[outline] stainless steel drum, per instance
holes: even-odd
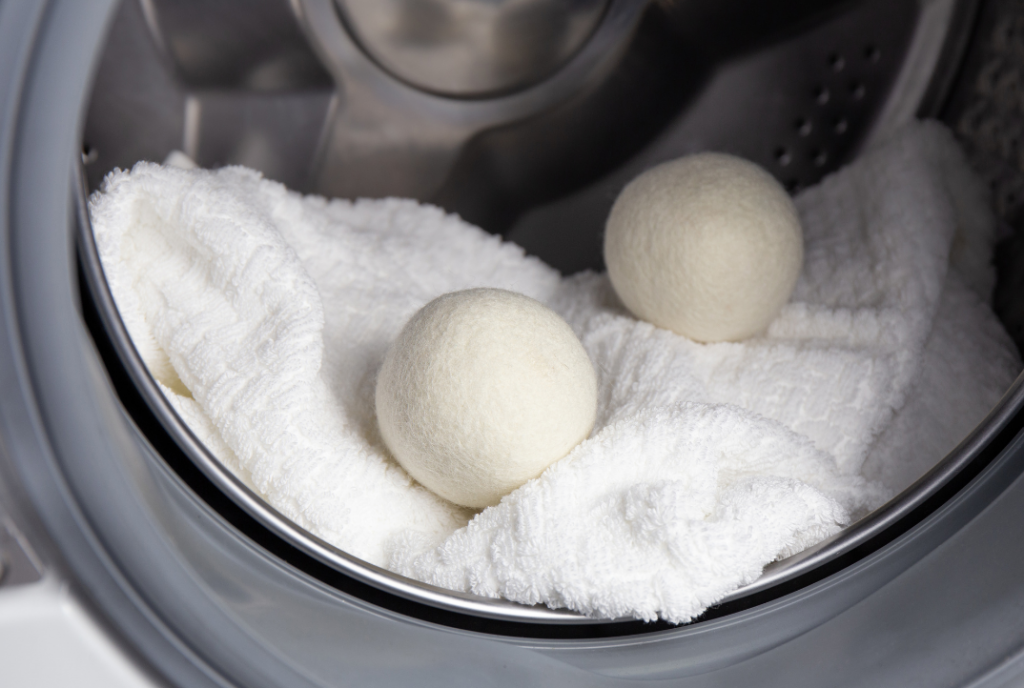
[[[127,337],[102,276],[82,203],[109,170],[182,150],[203,166],[244,163],[301,191],[343,196],[403,195],[433,202],[517,243],[567,274],[601,266],[600,234],[609,206],[623,183],[656,162],[701,149],[727,150],[761,163],[793,191],[814,183],[914,115],[945,118],[991,185],[1009,237],[998,249],[997,311],[1018,344],[1024,343],[1024,252],[1014,228],[1024,201],[1020,70],[1024,63],[1024,4],[1002,0],[870,0],[819,2],[555,0],[133,0],[99,2],[8,0],[0,6],[1,192],[0,323],[6,338],[0,350],[0,502],[42,571],[69,582],[124,646],[162,680],[175,685],[519,684],[620,686],[660,680],[676,685],[952,685],[1009,679],[1024,671],[1024,574],[1024,435],[1024,391],[1021,379],[955,451],[892,502],[812,549],[768,566],[763,576],[686,626],[599,619],[431,588],[361,562],[293,525],[240,483],[197,441],[164,401]]]

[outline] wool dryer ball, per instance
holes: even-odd
[[[762,168],[738,157],[716,153],[700,153],[664,163],[641,174],[624,188],[610,212],[606,227],[604,254],[611,282],[623,303],[639,318],[700,342],[739,341],[765,330],[791,296],[803,263],[803,234],[794,204],[780,184]]]
[[[589,357],[569,325],[555,313],[530,297],[501,289],[480,288],[446,294],[430,302],[412,317],[388,351],[376,383],[376,412],[382,439],[398,462],[422,485],[456,504],[477,508],[498,504],[501,497],[538,475],[589,435],[596,418],[597,378]]]

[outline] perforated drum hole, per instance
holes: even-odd
[[[849,127],[848,121],[844,118],[839,118],[834,121],[833,128],[834,132],[839,135],[846,133]]]
[[[816,103],[820,105],[824,105],[828,103],[830,99],[830,93],[828,89],[820,85],[813,90],[812,95]]]
[[[774,153],[774,157],[780,166],[785,167],[789,165],[792,161],[792,155],[785,147],[778,147]]]
[[[850,84],[850,92],[852,97],[856,100],[861,100],[865,97],[866,93],[866,88],[863,82],[855,81]]]
[[[864,50],[865,59],[869,62],[876,63],[881,59],[881,52],[878,47],[872,44],[868,44]]]
[[[846,64],[846,62],[843,56],[837,53],[831,53],[828,58],[828,64],[834,72],[839,72],[843,70]]]
[[[812,160],[815,166],[819,167],[823,167],[828,161],[828,156],[826,152],[821,150],[812,151]]]
[[[807,137],[813,132],[813,125],[811,121],[805,118],[799,118],[795,123],[795,127],[798,134],[802,137]]]

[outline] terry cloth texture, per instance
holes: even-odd
[[[990,261],[995,222],[982,184],[972,175],[950,134],[936,123],[913,124],[796,199],[804,227],[806,260],[793,297],[763,336],[739,343],[699,344],[632,318],[617,301],[605,275],[585,273],[566,278],[522,250],[435,208],[400,199],[345,201],[301,196],[242,167],[192,171],[144,163],[111,174],[90,201],[91,218],[108,280],[132,339],[172,405],[218,458],[278,510],[312,533],[367,562],[449,589],[577,610],[587,615],[685,621],[761,573],[763,566],[829,536],[904,488],[955,445],[997,401],[1021,367],[1014,347],[987,305],[994,279]],[[415,311],[442,293],[475,287],[517,290],[550,306],[570,323],[595,364],[599,379],[598,421],[591,436],[537,478],[480,513],[457,508],[417,485],[387,454],[377,432],[373,407],[375,375],[391,342]]]

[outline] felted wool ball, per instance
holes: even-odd
[[[604,255],[611,283],[625,306],[639,318],[700,342],[743,340],[766,329],[792,294],[803,262],[802,230],[795,206],[781,185],[758,165],[734,156],[717,153],[700,153],[664,163],[641,174],[623,189],[610,212],[606,227]]]
[[[567,323],[547,307],[524,295],[500,289],[480,288],[446,294],[428,303],[407,323],[387,353],[376,383],[376,413],[382,438],[397,461],[422,485],[456,504],[477,508],[498,504],[500,498],[541,473],[589,435],[596,418],[597,378],[587,353]]]

